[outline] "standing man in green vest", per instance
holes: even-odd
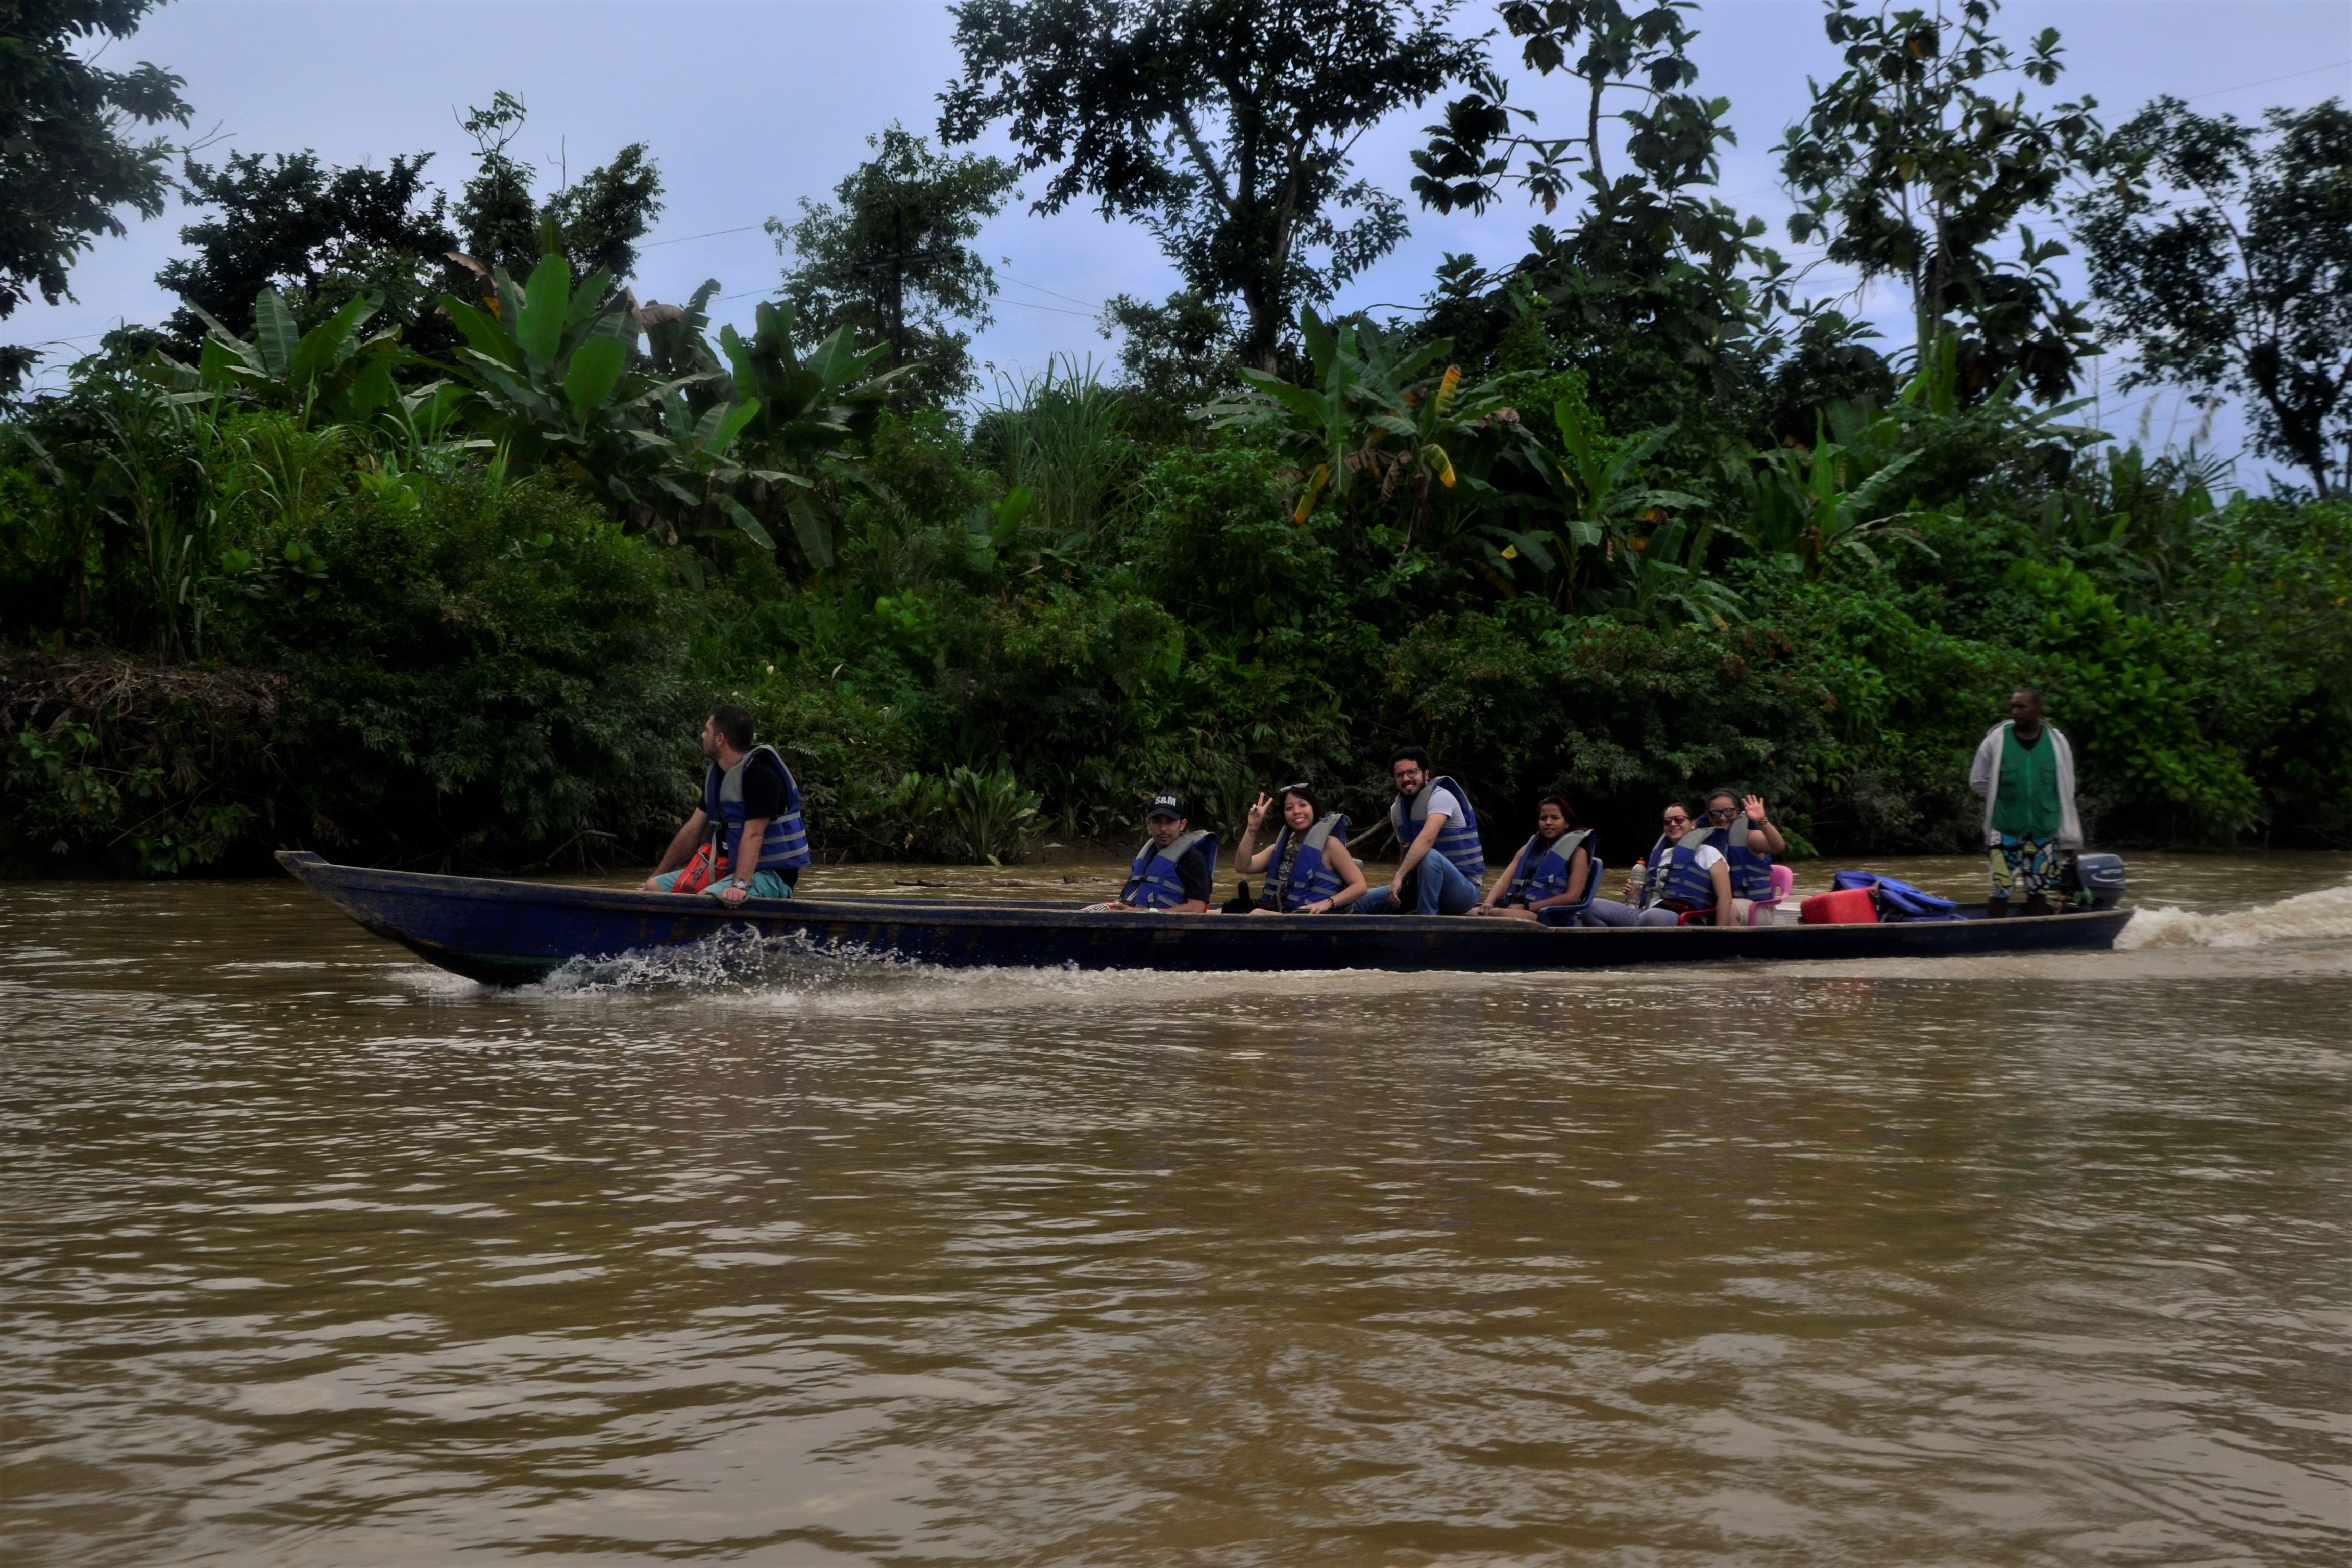
[[[2063,735],[2043,721],[2041,693],[2030,687],[2012,694],[2010,721],[1994,727],[1985,737],[1975,756],[1969,781],[1972,791],[1986,801],[1985,826],[1990,874],[1990,918],[2010,915],[2011,900],[2022,895],[2027,915],[2053,912],[2045,891],[2057,881],[2061,856],[2070,858],[2083,847],[2075,800],[2075,773],[2071,748]]]

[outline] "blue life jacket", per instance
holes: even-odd
[[[1717,843],[1728,863],[1734,897],[1752,900],[1764,900],[1771,899],[1771,855],[1748,848],[1748,824],[1744,816],[1738,818],[1728,829],[1717,830]]]
[[[1871,873],[1843,871],[1833,874],[1832,886],[1837,891],[1866,887],[1874,890],[1882,920],[1892,921],[1949,921],[1958,919],[1957,904],[1897,879]]]
[[[803,817],[800,794],[788,766],[772,746],[757,745],[723,773],[714,763],[707,771],[703,807],[712,826],[714,838],[723,837],[719,850],[731,873],[747,816],[744,802],[743,776],[752,759],[764,753],[775,763],[785,781],[784,811],[767,824],[761,845],[756,870],[778,870],[809,865],[811,860]]]
[[[1531,838],[1519,854],[1516,877],[1505,901],[1529,904],[1567,892],[1574,853],[1591,837],[1589,829],[1565,832],[1547,845],[1539,833]],[[1589,897],[1592,879],[1589,877],[1583,893]]]
[[[1671,846],[1661,839],[1651,853],[1648,905],[1677,903],[1690,909],[1714,910],[1717,900],[1711,872],[1696,864],[1697,850],[1713,840],[1713,829],[1695,826]]]
[[[1452,777],[1441,776],[1428,780],[1408,804],[1402,796],[1391,803],[1389,818],[1402,851],[1414,842],[1428,814],[1428,803],[1441,786],[1452,792],[1462,807],[1459,819],[1449,819],[1432,846],[1474,883],[1484,878],[1486,867],[1474,808],[1465,791]]]
[[[1217,853],[1217,837],[1203,830],[1192,830],[1181,834],[1164,849],[1148,838],[1137,854],[1130,868],[1130,878],[1118,901],[1145,908],[1168,909],[1189,900],[1177,865],[1196,846],[1205,844],[1204,851],[1213,884]]]
[[[1325,846],[1334,839],[1344,847],[1347,835],[1347,817],[1335,812],[1318,817],[1298,839],[1296,855],[1290,860],[1288,879],[1277,886],[1274,879],[1280,875],[1294,835],[1286,824],[1278,831],[1267,864],[1268,879],[1260,900],[1260,906],[1290,913],[1311,903],[1333,897],[1346,886],[1325,858]]]

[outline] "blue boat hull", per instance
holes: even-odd
[[[1877,925],[1555,931],[1528,922],[1420,916],[1251,918],[1223,915],[1084,914],[1075,904],[961,904],[877,899],[750,900],[731,910],[704,898],[338,867],[309,853],[280,852],[286,869],[369,931],[393,940],[434,964],[487,984],[510,984],[539,981],[573,959],[604,959],[740,932],[801,941],[818,952],[943,965],[1238,972],[1352,969],[1517,972],[1703,962],[1904,957],[2111,947],[2131,913],[2120,909],[2041,917]]]

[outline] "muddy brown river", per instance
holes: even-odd
[[[2329,1564],[2352,1562],[2352,860],[2338,855],[2136,858],[2137,918],[2116,953],[1523,977],[938,972],[738,955],[607,964],[501,993],[429,970],[287,882],[0,886],[0,1563],[440,1564],[513,1559],[773,1563]],[[1013,892],[1097,895],[1098,864],[1001,872],[831,869],[811,887]],[[1931,887],[1973,888],[1972,864],[1885,862]]]

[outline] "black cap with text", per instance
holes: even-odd
[[[1161,793],[1153,797],[1146,814],[1147,819],[1163,816],[1183,820],[1187,816],[1181,796],[1171,793]]]

